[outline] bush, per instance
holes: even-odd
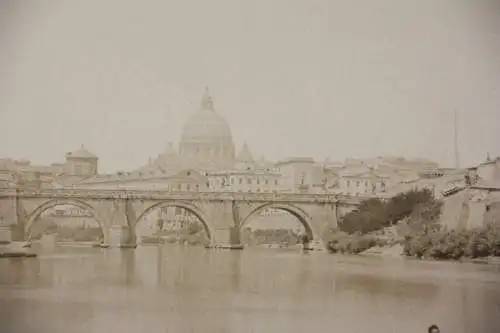
[[[358,254],[378,244],[376,237],[369,235],[353,234],[351,235],[341,231],[332,236],[331,240],[327,244],[327,249],[332,253],[337,253]]]
[[[481,258],[491,256],[500,256],[500,231],[490,228],[479,228],[474,230],[452,231],[435,231],[427,233],[419,233],[412,237],[406,237],[404,244],[404,255],[422,258],[431,258],[441,260],[457,260],[463,258]]]

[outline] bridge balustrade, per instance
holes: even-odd
[[[0,189],[0,196],[17,197],[78,198],[111,199],[116,199],[159,200],[166,199],[181,200],[185,199],[190,200],[194,199],[205,200],[227,200],[272,201],[322,202],[336,202],[340,201],[355,202],[372,198],[378,197],[373,195],[366,195],[352,196],[339,194],[325,193],[275,193],[277,192],[265,193],[221,192],[202,192],[180,191],[173,192],[169,191],[129,190],[86,189],[65,189],[24,190],[22,189],[11,190],[13,189],[4,190]]]

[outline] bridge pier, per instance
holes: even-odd
[[[105,230],[105,235],[103,243],[102,242],[101,247],[106,248],[136,248],[137,244],[134,237],[130,237],[135,234],[130,231],[130,227],[124,226],[115,225],[110,227]]]
[[[213,230],[212,237],[212,242],[208,247],[210,248],[221,249],[240,250],[244,248],[244,245],[241,243],[239,231],[235,226],[230,228],[224,228]]]
[[[0,225],[0,245],[3,244],[10,244],[12,241],[12,229],[10,225]]]
[[[211,243],[210,247],[220,249],[243,249],[244,247],[240,239],[239,216],[239,211],[236,203],[232,200],[228,200],[224,201],[221,201],[212,205],[209,215],[209,219],[212,225]]]

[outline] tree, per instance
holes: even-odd
[[[385,202],[378,199],[370,199],[362,202],[357,210],[347,214],[342,220],[340,226],[340,230],[350,233],[358,232],[365,233],[375,231],[393,225],[406,218],[412,216],[421,220],[435,223],[441,213],[442,203],[434,198],[432,191],[425,189],[420,190],[412,190],[405,193],[401,193],[397,195]]]

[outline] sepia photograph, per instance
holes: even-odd
[[[500,0],[0,0],[0,333],[138,333],[294,333],[317,332],[370,333],[500,333]]]

